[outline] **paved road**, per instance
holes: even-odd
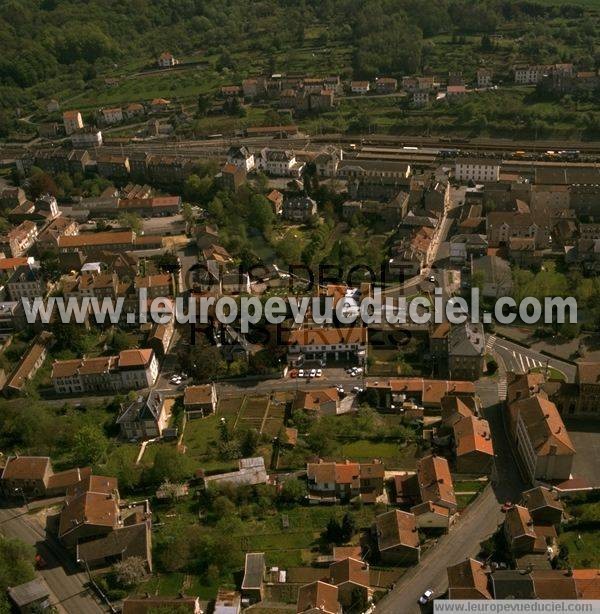
[[[545,355],[516,343],[492,335],[488,337],[487,346],[487,351],[493,351],[501,356],[507,371],[512,371],[518,373],[525,373],[530,369],[544,367],[548,365],[564,373],[570,383],[575,381],[576,369],[575,365]]]
[[[1,508],[0,513],[0,529],[5,536],[12,538],[17,538],[28,544],[33,545],[47,563],[46,567],[40,571],[56,599],[53,604],[63,608],[68,614],[99,614],[107,611],[98,604],[87,586],[87,576],[78,570],[63,551],[58,547],[47,541],[44,531],[28,516],[23,508]]]
[[[476,385],[484,407],[484,414],[490,423],[496,456],[496,470],[492,485],[487,487],[460,518],[450,532],[439,540],[438,544],[423,557],[422,561],[397,582],[395,588],[377,604],[376,614],[411,614],[422,611],[416,600],[428,588],[433,588],[436,595],[441,595],[447,591],[447,567],[460,562],[466,558],[478,554],[480,547],[480,543],[494,533],[503,519],[499,503],[509,500],[517,500],[526,486],[521,479],[512,450],[505,432],[502,417],[502,406],[498,404],[498,385],[492,381]]]

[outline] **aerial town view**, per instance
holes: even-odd
[[[600,0],[0,0],[0,613],[98,614],[428,614],[447,612],[600,612]]]

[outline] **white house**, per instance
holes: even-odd
[[[268,149],[263,152],[262,164],[265,170],[269,175],[280,176],[299,177],[304,168],[304,164],[297,161],[296,157],[293,151],[285,150],[272,150]]]
[[[235,166],[238,168],[242,168],[247,172],[254,170],[256,166],[255,156],[245,146],[235,147],[231,146],[229,149],[227,155],[227,163]]]
[[[314,160],[316,168],[317,174],[320,177],[334,177],[336,176],[339,163],[343,160],[343,150],[335,148],[331,148],[331,149],[320,154]]]
[[[500,178],[500,174],[501,162],[495,159],[477,158],[457,158],[455,165],[455,176],[456,180],[466,182],[470,181],[479,182],[497,182]]]
[[[167,68],[175,66],[179,63],[172,54],[168,52],[164,52],[158,57],[157,63],[160,68]]]
[[[123,111],[119,106],[114,108],[106,108],[101,110],[102,117],[105,124],[112,124],[119,123],[123,121]]]
[[[71,136],[71,142],[74,148],[83,148],[81,149],[98,147],[102,146],[103,140],[102,133],[99,129],[90,126],[74,132]]]
[[[103,392],[133,389],[139,390],[151,387],[157,380],[159,368],[156,356],[152,349],[132,349],[123,351],[117,356],[105,356],[94,358],[88,358],[54,361],[51,378],[55,391],[60,394],[66,394],[90,392]]]

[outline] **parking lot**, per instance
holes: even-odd
[[[177,235],[185,232],[185,223],[181,214],[163,217],[156,217],[145,219],[143,219],[143,225],[142,225],[144,233],[148,235]]]

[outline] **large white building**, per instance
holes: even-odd
[[[270,175],[288,177],[299,177],[304,169],[304,163],[297,161],[294,151],[284,150],[274,150],[268,149],[262,152],[261,167]]]
[[[60,394],[68,394],[92,392],[106,392],[111,391],[150,388],[157,380],[159,368],[157,358],[152,349],[133,349],[121,351],[118,356],[106,356],[94,358],[54,361],[51,378],[55,391]]]
[[[103,142],[102,136],[102,132],[97,128],[90,126],[74,132],[71,136],[71,142],[74,148],[83,149],[90,148],[101,147]]]
[[[522,398],[510,404],[509,408],[511,432],[516,450],[531,482],[536,480],[547,481],[562,481],[570,479],[575,453],[575,449],[557,409],[556,405],[539,393],[527,398]]]
[[[328,360],[353,359],[359,362],[366,360],[368,344],[366,327],[330,328],[314,328],[310,327],[291,331],[287,340],[288,352],[288,359],[294,363],[300,363],[302,359],[311,360]]]
[[[255,155],[249,151],[247,147],[243,146],[237,147],[233,146],[229,148],[227,155],[227,163],[243,169],[247,172],[254,170],[256,165]]]
[[[465,182],[471,181],[478,182],[497,182],[500,178],[500,172],[501,162],[495,159],[477,158],[458,158],[455,164],[455,180]]]
[[[514,79],[516,84],[523,85],[531,85],[536,84],[542,80],[545,76],[554,75],[572,76],[574,69],[573,64],[564,63],[566,64],[542,65],[537,65],[519,66],[514,68]]]

